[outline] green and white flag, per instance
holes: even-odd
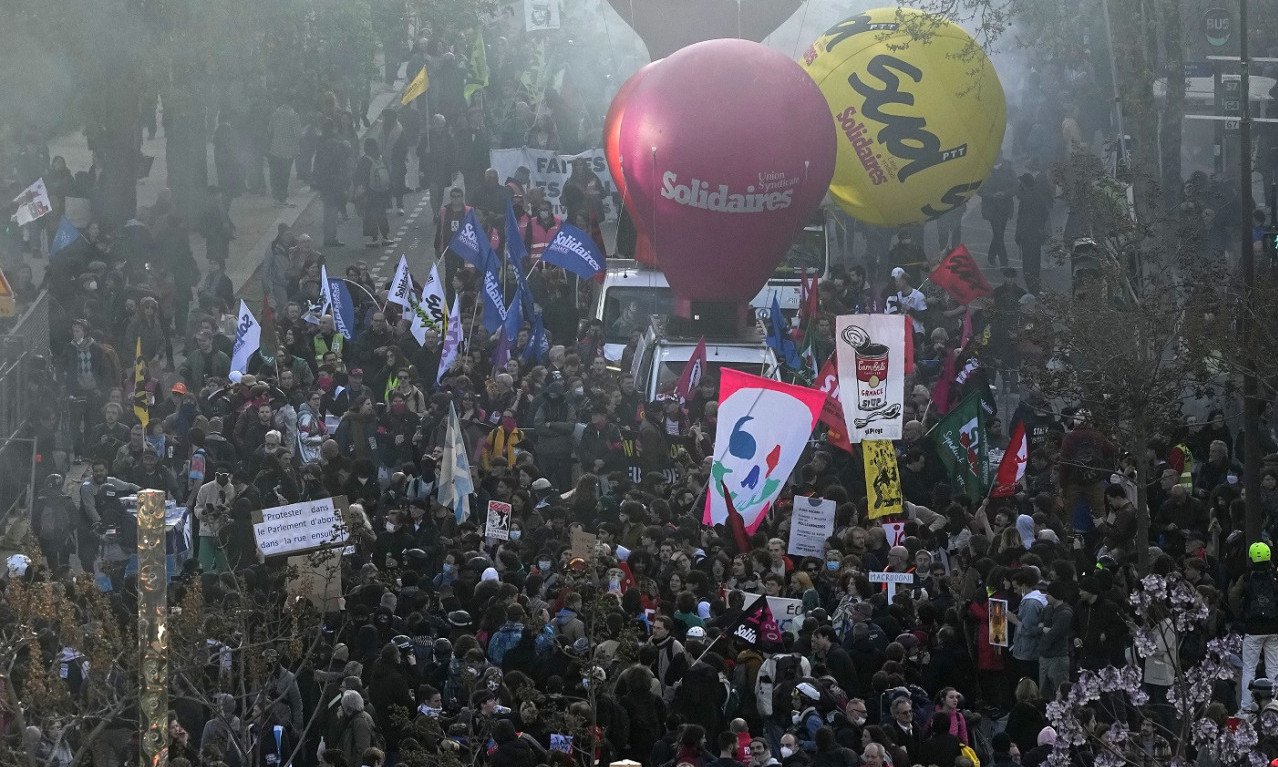
[[[989,480],[989,460],[984,409],[981,405],[980,391],[973,391],[948,413],[929,433],[941,460],[948,469],[954,489],[974,501],[979,501],[987,492]]]

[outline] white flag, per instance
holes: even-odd
[[[260,347],[261,326],[245,302],[241,299],[236,328],[236,335],[231,362],[231,370],[241,373],[245,372],[249,359]]]
[[[30,223],[49,213],[52,209],[50,200],[44,180],[39,178],[12,201],[18,207],[13,217],[20,226]]]
[[[468,454],[462,435],[455,406],[451,402],[446,436],[441,459],[439,500],[440,504],[453,511],[458,523],[464,522],[470,515],[469,496],[475,491],[470,473]]]
[[[410,325],[410,332],[420,345],[424,345],[427,328],[433,328],[443,336],[445,332],[448,322],[446,297],[438,274],[438,262],[432,268],[421,291],[420,299],[412,308],[412,319]]]
[[[321,308],[320,312],[321,316],[332,311],[333,304],[333,300],[326,268],[326,264],[321,263]]]
[[[412,310],[413,290],[412,280],[405,257],[401,256],[394,279],[391,283],[387,301],[401,306],[406,310]]]
[[[455,297],[449,314],[441,351],[441,357],[437,379],[437,384],[446,372],[454,363],[459,355],[462,339],[462,333],[460,311],[460,295]]]

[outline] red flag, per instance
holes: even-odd
[[[697,387],[701,381],[708,363],[706,343],[703,335],[699,341],[692,355],[685,365],[677,384],[675,393],[680,403],[685,403],[693,389]]]
[[[817,274],[813,273],[810,278],[805,272],[800,278],[801,297],[798,312],[798,318],[801,325],[817,317],[819,313],[819,278]]]
[[[993,290],[971,255],[964,245],[960,245],[943,259],[939,265],[930,273],[929,279],[944,289],[958,302],[965,305],[978,298],[991,295]]]
[[[991,496],[995,498],[1012,497],[1015,493],[1015,486],[1024,476],[1027,459],[1027,442],[1023,420],[1017,419],[1014,424],[1010,441],[1001,461],[996,474],[994,487],[991,492]]]
[[[744,554],[750,551],[751,547],[743,519],[740,514],[735,508],[730,494],[727,490],[726,485],[721,482],[727,507],[727,520],[734,537],[739,553]]]
[[[826,393],[827,397],[818,419],[823,424],[827,426],[827,440],[831,445],[852,453],[853,448],[849,438],[840,398],[838,375],[835,355],[831,355],[824,364],[816,380],[815,387]]]

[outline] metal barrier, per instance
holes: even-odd
[[[40,403],[48,404],[51,398],[56,398],[52,373],[54,367],[50,352],[50,309],[52,301],[47,291],[42,291],[0,338],[0,528],[7,525],[14,509],[29,508],[28,499],[34,497],[35,459],[35,435],[27,428],[28,418]]]

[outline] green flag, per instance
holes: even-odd
[[[464,88],[464,97],[469,101],[475,92],[487,87],[489,83],[489,73],[486,55],[486,47],[481,32],[476,28],[474,42],[468,65],[467,78]]]
[[[988,488],[989,465],[988,446],[986,434],[985,413],[978,390],[968,395],[935,426],[929,434],[940,458],[949,471],[954,489],[974,501],[979,501]]]

